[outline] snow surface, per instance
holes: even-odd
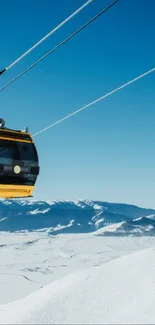
[[[76,235],[71,234],[54,236],[49,236],[45,233],[27,233],[14,234],[1,233],[0,238],[0,250],[1,254],[0,265],[0,324],[66,324],[133,323],[143,323],[147,324],[154,323],[155,315],[154,307],[155,301],[155,237],[149,237],[136,238],[132,237],[99,237],[94,234]]]
[[[155,324],[155,313],[154,309],[155,301],[155,210],[136,207],[128,205],[86,200],[73,202],[69,201],[53,202],[44,201],[2,200],[0,206],[0,324],[115,324],[129,323],[134,324]]]

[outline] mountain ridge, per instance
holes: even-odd
[[[27,231],[31,232],[34,231],[44,231],[49,235],[56,235],[64,233],[88,233],[95,232],[100,229],[103,229],[99,235],[107,236],[108,235],[155,235],[155,210],[122,203],[113,203],[102,201],[91,200],[67,201],[47,201],[27,200],[21,199],[23,200],[0,200],[0,231],[14,232]],[[107,227],[117,224],[116,231],[110,231]],[[106,232],[104,229],[106,227]]]

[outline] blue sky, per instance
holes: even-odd
[[[155,129],[154,125],[155,115],[154,105],[155,101],[155,73],[144,78],[66,121],[39,135],[35,140],[39,155],[41,169],[34,194],[36,199],[94,199],[137,204],[143,206],[155,207]],[[8,127],[21,128],[28,124],[31,133],[36,132],[122,84],[155,66],[155,45],[154,38],[155,22],[154,18],[155,6],[155,0],[120,0],[119,3],[53,54],[0,94],[1,116],[6,118]],[[21,0],[1,0],[0,34],[1,44],[1,69],[7,66],[85,2],[84,0],[47,0],[41,1]],[[109,0],[96,0],[91,4],[13,68],[0,78],[0,87],[53,47],[110,3]]]

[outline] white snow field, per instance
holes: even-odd
[[[99,237],[96,233],[88,234],[63,234],[55,236],[49,236],[45,233],[32,232],[32,233],[10,233],[0,232],[0,324],[108,324],[120,324],[124,323],[129,324],[155,324],[155,237]]]

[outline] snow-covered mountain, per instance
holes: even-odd
[[[11,232],[24,231],[46,231],[48,234],[55,235],[62,233],[83,233],[96,232],[96,235],[108,236],[111,235],[145,235],[155,235],[155,210],[142,208],[136,206],[125,204],[111,203],[99,201],[90,201],[86,200],[80,201],[61,201],[55,202],[23,200],[0,200],[0,231],[7,231]]]

